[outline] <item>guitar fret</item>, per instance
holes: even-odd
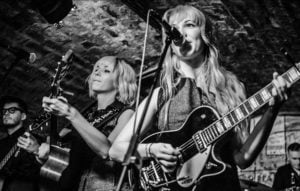
[[[213,130],[211,128],[207,128],[207,129],[209,133],[211,138],[210,141],[211,143],[215,138],[215,136]]]
[[[214,126],[210,127],[210,128],[212,132],[214,137],[218,137],[219,134],[218,133],[216,129],[217,128],[213,128],[216,126]]]
[[[247,117],[248,113],[245,107],[246,107],[246,106],[242,104],[243,105],[239,105],[241,106],[239,107],[245,117],[246,115]]]
[[[218,135],[220,135],[222,131],[220,130],[216,124],[213,125],[213,126]]]
[[[219,121],[221,120],[217,121],[215,125],[216,125],[217,128],[221,135],[226,129],[221,121]]]
[[[284,76],[283,74],[283,78],[289,82],[290,83],[292,83],[292,79],[290,73],[291,72],[287,72]]]
[[[231,126],[235,124],[235,120],[233,115],[232,114],[234,113],[230,112],[232,113],[228,113],[227,117],[230,122]]]
[[[256,100],[260,106],[261,105],[264,103],[264,102],[260,94],[259,93],[255,95]]]
[[[202,133],[204,136],[204,141],[207,146],[209,142],[209,140],[208,136],[206,132],[207,131],[203,131]]]
[[[218,137],[221,133],[215,124],[213,126],[215,131]]]
[[[237,108],[235,111],[235,113],[237,117],[238,121],[240,121],[244,116],[240,108]]]
[[[298,75],[298,71],[294,68],[293,68],[288,72],[292,80],[293,81],[299,77]]]
[[[226,130],[231,126],[231,124],[228,118],[228,116],[227,116],[223,118],[223,120]]]
[[[207,145],[208,144],[207,139],[204,132],[202,131],[201,130],[200,136],[202,141],[204,145]]]
[[[269,91],[266,90],[268,89],[263,89],[263,91],[261,93],[263,100],[266,101],[270,99],[271,97],[271,95]]]
[[[209,131],[209,129],[205,129],[206,134],[208,138],[208,139],[209,144],[212,140],[212,137]]]
[[[234,111],[230,113],[230,115],[233,119],[234,120],[232,124],[233,125],[237,123],[238,121],[238,119]]]
[[[245,105],[248,112],[250,114],[253,110],[248,100],[246,103],[245,101],[245,104],[243,105]]]
[[[251,109],[252,107],[254,111],[258,106],[258,104],[255,98],[253,97],[252,96],[249,100],[249,102],[251,106]]]

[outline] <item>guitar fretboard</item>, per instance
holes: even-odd
[[[17,150],[18,148],[17,144],[15,144],[11,149],[2,160],[0,164],[0,170],[4,167],[9,160],[14,154]]]
[[[220,119],[215,122],[205,129],[194,134],[193,139],[196,140],[198,149],[199,150],[205,149],[209,145],[211,144],[228,131],[230,130],[253,113],[259,109],[268,102],[273,97],[271,92],[275,85],[271,82],[264,88],[246,100],[241,104],[232,110],[227,114]],[[286,72],[282,76],[289,84],[293,84],[300,78],[300,74],[297,68],[293,67]],[[300,62],[295,65],[299,68]]]

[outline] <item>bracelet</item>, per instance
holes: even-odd
[[[150,144],[146,144],[145,147],[145,151],[147,159],[148,158],[150,157],[149,148]]]
[[[154,157],[153,153],[151,153],[151,146],[154,144],[152,143],[149,144],[148,152],[150,156],[150,157]]]

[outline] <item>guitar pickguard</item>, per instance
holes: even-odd
[[[149,177],[147,177],[148,181],[141,180],[145,186],[145,182],[152,182],[150,186],[158,187],[162,185],[165,185],[173,190],[190,190],[193,185],[202,179],[207,177],[219,174],[225,170],[225,165],[214,152],[215,150],[214,145],[205,147],[206,148],[200,151],[194,139],[191,139],[195,133],[204,129],[218,119],[219,117],[217,113],[214,109],[208,106],[201,106],[192,112],[180,129],[155,133],[145,138],[142,142],[143,143],[157,142],[168,143],[175,147],[181,148],[182,159],[184,163],[179,165],[175,175],[165,174],[160,167],[157,172],[159,174],[154,173],[154,167],[160,166],[153,159],[145,163],[147,167],[151,172]],[[143,173],[142,177],[146,177]]]

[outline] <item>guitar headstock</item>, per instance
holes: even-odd
[[[54,74],[53,80],[51,84],[51,93],[50,97],[57,97],[60,93],[60,82],[65,76],[69,68],[69,65],[72,59],[72,56],[73,52],[70,48],[64,56],[63,55],[61,61],[58,62],[55,75]]]

